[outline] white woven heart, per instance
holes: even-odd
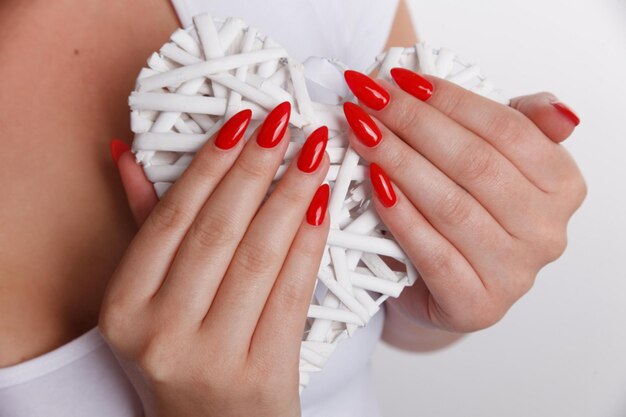
[[[366,324],[388,297],[397,297],[405,286],[413,284],[419,276],[401,248],[387,232],[370,203],[370,187],[366,177],[368,166],[348,144],[347,127],[340,105],[345,99],[344,67],[340,62],[319,58],[308,60],[305,67],[288,56],[287,52],[272,40],[237,18],[213,19],[204,13],[194,18],[194,28],[174,31],[170,41],[148,59],[148,66],[139,73],[136,87],[129,97],[132,130],[136,133],[132,148],[160,198],[188,166],[194,154],[220,127],[225,119],[244,108],[253,109],[253,120],[247,132],[252,132],[270,110],[282,101],[293,103],[290,122],[291,140],[283,163],[275,177],[280,178],[308,135],[319,126],[326,125],[330,131],[327,150],[332,163],[326,179],[332,189],[328,212],[332,224],[314,295],[311,302],[301,348],[300,389],[308,385],[309,373],[321,370],[338,342]],[[414,48],[392,48],[379,56],[367,73],[377,70],[379,77],[389,77],[389,69],[398,66],[447,79],[500,102],[507,102],[481,74],[477,66],[463,63],[448,49],[435,50],[420,42]],[[397,270],[391,269],[382,257],[395,258],[403,267]]]

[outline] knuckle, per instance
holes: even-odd
[[[524,143],[528,141],[529,136],[533,135],[535,132],[532,128],[532,124],[522,113],[502,112],[495,116],[493,115],[485,120],[486,128],[485,130],[489,136],[505,146],[514,146],[519,143]]]
[[[540,258],[544,264],[551,262],[559,258],[566,250],[568,242],[566,228],[564,227],[558,227],[551,223],[546,224],[548,225],[537,227],[533,245],[539,253]]]
[[[407,134],[407,132],[411,132],[420,122],[422,110],[425,106],[417,105],[413,102],[406,102],[399,105],[395,112],[395,126],[401,136]]]
[[[432,250],[429,254],[429,261],[426,267],[429,274],[435,277],[446,277],[453,276],[454,272],[451,253],[449,249],[441,248]]]
[[[170,381],[173,376],[172,374],[173,370],[171,365],[174,352],[171,347],[174,341],[160,333],[156,333],[149,337],[144,342],[138,351],[136,357],[136,362],[140,369],[154,382],[163,382]]]
[[[440,94],[436,96],[438,100],[437,106],[440,111],[454,119],[457,114],[465,107],[465,103],[471,93],[469,91],[462,88],[446,88],[446,94]]]
[[[222,245],[233,240],[237,234],[238,229],[233,219],[229,215],[222,213],[219,209],[215,209],[210,213],[206,214],[193,223],[189,231],[189,237],[195,244],[201,248],[211,248]]]
[[[298,206],[309,203],[313,196],[312,192],[307,189],[307,187],[297,186],[290,186],[285,183],[281,182],[272,193],[271,195],[278,199],[282,201],[289,206]]]
[[[196,154],[188,170],[199,177],[204,179],[211,178],[221,178],[223,175],[223,163],[220,163],[220,158],[223,158],[228,154],[219,152],[209,152],[210,147],[203,147]]]
[[[259,157],[259,155],[253,155],[246,153],[236,160],[235,168],[244,178],[244,180],[258,182],[268,171],[269,164],[266,158]]]
[[[391,141],[385,141],[386,148],[382,150],[381,155],[385,155],[384,156],[386,160],[385,166],[385,170],[389,172],[394,172],[398,177],[402,177],[403,173],[406,169],[409,161],[409,157],[412,153],[406,151],[403,146],[389,146]]]
[[[454,189],[454,190],[446,192],[435,204],[434,209],[435,216],[445,223],[452,224],[467,224],[472,216],[472,210],[463,191]]]
[[[119,350],[123,348],[129,337],[132,333],[128,328],[130,321],[129,316],[125,310],[116,305],[116,303],[106,302],[103,306],[100,313],[98,326],[100,332],[110,345]]]
[[[490,184],[494,184],[498,182],[502,176],[500,167],[496,158],[496,153],[484,145],[475,143],[469,146],[461,155],[461,160],[459,164],[460,176],[465,180],[471,182],[482,182]]]
[[[148,219],[158,232],[169,233],[182,229],[186,229],[188,224],[193,220],[191,214],[186,210],[182,204],[177,202],[170,198],[166,197],[164,200],[160,201]]]
[[[268,266],[278,261],[278,256],[270,245],[259,243],[254,243],[244,239],[240,244],[238,250],[237,249],[236,261],[245,272],[250,275],[255,275],[265,272],[268,268]]]
[[[586,182],[580,173],[576,172],[575,174],[571,175],[564,186],[565,192],[572,201],[573,205],[577,208],[581,205],[587,196],[588,192],[588,187]]]

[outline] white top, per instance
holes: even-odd
[[[171,0],[184,27],[190,25],[192,16],[205,11],[217,17],[238,16],[268,35],[287,49],[290,55],[302,62],[309,56],[321,56],[338,59],[354,69],[365,70],[384,47],[399,0],[219,0]],[[82,336],[51,352],[17,365],[0,369],[0,417],[76,417],[80,416],[107,417],[133,417],[142,415],[141,405],[132,387],[98,330],[94,328]],[[340,343],[321,373],[311,374],[311,380],[301,397],[303,417],[379,417],[379,412],[371,377],[370,358],[383,330],[384,307],[372,319],[364,329],[359,329],[352,338]]]
[[[17,365],[0,369],[0,417],[137,417],[143,415],[141,404],[134,390],[110,349],[96,327],[80,337],[53,351]],[[369,360],[380,336],[384,320],[384,309],[380,309],[365,328],[356,331],[354,337],[340,343],[322,372],[313,374],[309,385],[304,391],[301,398],[303,417],[378,417],[379,413],[371,378]]]

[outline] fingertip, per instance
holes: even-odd
[[[561,143],[571,135],[580,121],[577,115],[567,106],[556,98],[554,94],[547,92],[540,93],[514,98],[511,102],[511,107],[519,111],[527,117],[551,140],[556,143]]]
[[[122,155],[130,151],[130,146],[122,140],[118,139],[113,139],[110,143],[110,150],[111,156],[115,164],[117,165]]]

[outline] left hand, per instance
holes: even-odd
[[[420,324],[457,332],[470,332],[495,324],[519,298],[530,289],[539,270],[565,251],[567,222],[586,196],[586,185],[580,172],[570,155],[559,143],[570,135],[578,121],[577,117],[551,94],[541,93],[514,99],[509,108],[439,78],[397,70],[392,72],[398,86],[351,71],[346,74],[347,81],[363,108],[350,103],[343,107],[351,127],[350,142],[357,152],[372,164],[370,172],[376,196],[374,203],[379,215],[418,270],[421,278],[392,302]]]

